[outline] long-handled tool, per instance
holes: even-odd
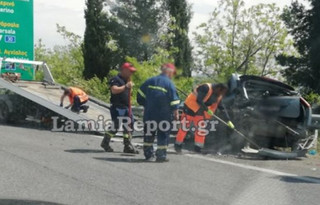
[[[268,157],[278,159],[293,159],[304,155],[304,153],[294,152],[290,153],[286,152],[283,152],[275,150],[264,148],[263,148],[256,143],[250,138],[246,136],[241,132],[238,130],[234,128],[232,129],[241,137],[248,142],[257,149],[255,153],[259,155],[264,157]],[[227,122],[226,122],[217,116],[215,115],[213,115],[213,117],[223,124],[230,128]],[[179,92],[186,96],[188,95],[180,89],[177,89]],[[286,128],[289,128],[287,125]]]
[[[128,110],[129,117],[132,118],[133,121],[132,110],[132,88],[129,88],[129,93],[128,91],[129,96],[128,97],[128,101],[129,105]],[[129,82],[132,82],[131,78],[130,77]],[[131,127],[133,122],[130,124]]]
[[[257,154],[261,156],[273,158],[278,159],[291,159],[299,157],[304,154],[303,153],[293,152],[292,153],[284,152],[279,151],[265,148],[263,148],[256,143],[251,139],[238,130],[234,128],[232,129],[240,136],[248,142],[257,149],[256,155]],[[217,116],[215,115],[212,116],[220,122],[229,127],[227,122],[226,122]]]
[[[233,128],[233,131],[237,133],[240,136],[251,144],[257,149],[261,149],[261,147],[256,143],[248,137],[246,136],[241,132],[235,128]],[[217,116],[215,115],[213,115],[213,117],[226,126],[230,128],[227,122],[226,122]]]
[[[279,121],[274,121],[285,128],[290,132],[295,135],[299,137],[300,135],[301,134],[290,127],[283,123]]]
[[[236,129],[234,128],[233,130],[239,135],[258,149],[261,149],[261,147],[254,142],[249,138],[247,137],[242,133]],[[213,115],[214,118],[218,120],[218,121],[222,123],[228,127],[229,127],[228,123],[223,120],[217,116],[215,115]],[[181,93],[186,96],[188,96],[184,91],[178,88],[176,89]],[[226,115],[229,116],[228,112],[227,112],[225,107],[223,105]]]

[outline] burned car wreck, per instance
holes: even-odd
[[[241,76],[234,73],[228,83],[230,89],[223,102],[225,108],[229,114],[237,129],[250,139],[249,141],[239,136],[235,133],[229,133],[229,140],[234,150],[242,151],[248,153],[259,153],[248,147],[252,147],[250,142],[254,142],[259,147],[269,149],[268,153],[262,153],[266,156],[270,155],[273,158],[290,158],[303,157],[316,141],[317,135],[317,131],[312,125],[312,109],[308,102],[304,99],[290,86],[275,80],[263,77],[245,75]]]

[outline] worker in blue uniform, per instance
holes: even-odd
[[[145,132],[144,137],[144,154],[147,161],[151,161],[155,158],[153,145],[156,135],[157,137],[157,149],[155,154],[157,162],[167,162],[167,149],[169,142],[170,132],[172,124],[171,124],[173,119],[177,120],[179,119],[178,112],[178,108],[180,101],[174,84],[171,80],[176,73],[176,69],[173,64],[167,63],[169,64],[164,64],[161,68],[162,73],[155,77],[148,79],[141,87],[138,91],[137,100],[140,105],[144,106],[145,110],[144,115]],[[153,129],[154,125],[156,125],[156,130]]]

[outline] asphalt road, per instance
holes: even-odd
[[[41,204],[45,205],[56,204],[91,204],[95,205],[106,204],[204,204],[218,205],[222,204],[269,205],[289,205],[302,204],[315,205],[320,203],[320,172],[313,170],[313,177],[302,169],[292,168],[297,162],[261,161],[257,163],[252,160],[244,160],[211,156],[205,156],[189,153],[182,155],[169,154],[170,162],[162,164],[144,162],[142,154],[136,156],[122,155],[122,144],[114,141],[113,146],[117,152],[112,154],[103,152],[99,147],[101,139],[96,136],[78,134],[58,133],[6,126],[0,126],[0,204]],[[285,172],[290,169],[296,172]],[[142,139],[136,139],[137,143]]]

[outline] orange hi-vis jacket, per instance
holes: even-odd
[[[68,88],[70,89],[69,100],[72,105],[74,102],[74,97],[77,96],[80,98],[80,102],[82,103],[89,100],[89,96],[82,90],[78,88],[72,87]]]
[[[195,113],[196,113],[200,110],[201,106],[197,101],[197,96],[198,96],[197,92],[197,88],[195,89],[194,89],[193,93],[190,94],[185,101],[185,105]],[[210,105],[208,105],[208,109],[212,110],[214,114],[216,110],[222,99],[222,97],[220,96],[217,101]],[[213,89],[211,84],[210,83],[206,84],[209,86],[209,90],[203,101],[205,104],[210,98],[213,93]],[[210,119],[212,117],[210,116],[209,116],[207,112],[204,112],[204,115],[206,119]]]

